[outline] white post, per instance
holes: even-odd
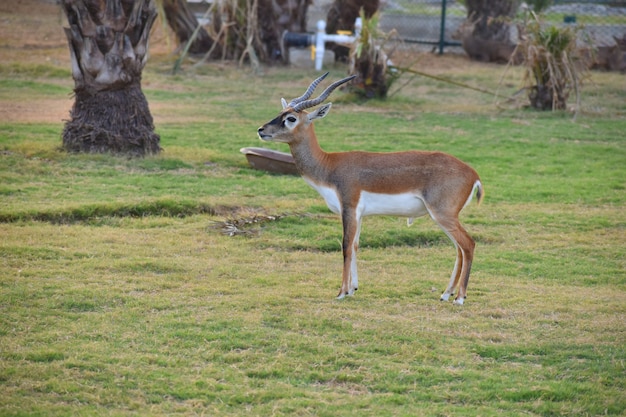
[[[355,32],[354,36],[350,35],[327,34],[325,33],[326,27],[326,22],[320,19],[317,23],[317,28],[315,50],[315,68],[317,71],[321,71],[322,67],[325,49],[325,42],[329,41],[333,42],[349,44],[354,42],[359,37],[362,27],[362,23],[361,18],[357,18],[355,22]]]
[[[322,70],[322,66],[325,49],[326,34],[325,32],[326,26],[326,22],[323,20],[319,20],[317,23],[317,29],[315,51],[315,69],[318,71]]]

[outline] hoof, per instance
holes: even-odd
[[[345,293],[341,293],[340,291],[339,295],[337,295],[336,299],[339,300],[340,300],[344,299],[346,294]]]
[[[440,300],[441,301],[448,301],[451,294],[445,293],[441,295]]]
[[[453,304],[456,305],[463,305],[464,303],[464,298],[458,298],[454,300]]]

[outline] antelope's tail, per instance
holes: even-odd
[[[477,180],[474,185],[474,190],[473,188],[472,193],[473,195],[475,190],[476,192],[477,204],[480,205],[483,199],[485,194],[483,186],[480,180]]]
[[[476,195],[477,203],[479,206],[484,196],[484,190],[482,184],[480,180],[476,180],[470,193],[463,207],[464,209],[471,202],[474,196],[475,193]]]

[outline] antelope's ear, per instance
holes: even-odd
[[[321,118],[325,117],[328,113],[332,105],[332,103],[328,103],[323,105],[316,109],[312,112],[307,115],[307,119],[309,122],[315,119]]]
[[[287,102],[284,98],[281,98],[281,102],[283,110],[287,107],[288,103]]]

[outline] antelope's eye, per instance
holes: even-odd
[[[285,119],[289,122],[292,123],[296,122],[297,118],[293,116],[289,116]]]

